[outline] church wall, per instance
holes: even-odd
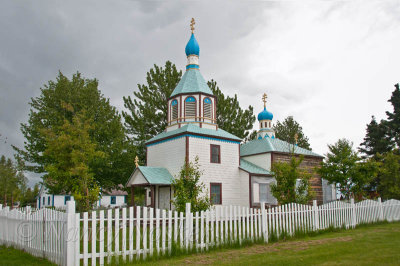
[[[189,137],[189,160],[193,162],[197,154],[200,166],[203,171],[201,179],[206,186],[208,197],[210,192],[210,182],[218,183],[222,183],[222,205],[237,205],[248,206],[249,203],[248,192],[247,197],[243,198],[243,190],[246,189],[248,190],[248,174],[246,181],[243,181],[243,177],[240,173],[239,167],[239,148],[237,143],[231,143],[217,140],[193,137]],[[220,145],[221,153],[221,163],[210,163],[210,144]],[[243,188],[243,182],[247,184],[244,189]]]
[[[160,167],[165,167],[170,172],[172,176],[175,176],[179,171],[183,165],[185,161],[185,149],[186,145],[185,141],[185,137],[181,137],[176,139],[163,142],[158,144],[152,145],[147,147],[147,166]]]
[[[271,168],[271,155],[270,153],[266,153],[264,154],[260,154],[248,156],[241,157],[244,159],[256,165],[265,169],[270,170]]]
[[[323,204],[323,199],[322,180],[319,174],[316,173],[313,169],[320,166],[321,161],[322,163],[322,158],[317,157],[305,156],[303,161],[300,166],[302,168],[308,169],[312,174],[310,181],[311,186],[315,194],[314,200],[315,198],[318,202],[318,204]],[[292,157],[288,154],[278,153],[273,153],[272,158],[272,163],[277,161],[280,162],[290,162],[290,159]]]

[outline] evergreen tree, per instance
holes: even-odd
[[[224,95],[217,85],[217,81],[212,80],[208,82],[208,85],[217,99],[217,121],[218,127],[242,139],[248,138],[252,134],[251,130],[256,119],[255,115],[253,113],[253,107],[248,105],[248,109],[243,109],[241,108],[236,94],[232,97]]]
[[[303,130],[299,123],[291,116],[288,116],[283,122],[277,121],[274,127],[275,132],[275,136],[280,139],[292,144],[296,143],[296,134],[297,136],[297,145],[300,147],[310,150],[312,150],[310,146],[308,137],[303,133]]]
[[[7,158],[3,155],[0,159],[0,198],[2,198],[5,207],[9,202],[12,207],[14,201],[19,199],[23,191],[26,187],[26,178],[23,173],[18,167],[18,165],[14,163],[11,159]]]
[[[104,188],[114,187],[121,183],[125,183],[132,171],[132,161],[134,157],[134,148],[129,143],[125,135],[125,130],[121,121],[121,118],[115,107],[111,106],[109,100],[103,96],[98,88],[98,81],[95,79],[87,79],[82,77],[80,73],[74,74],[70,80],[60,72],[56,80],[48,82],[41,90],[40,96],[31,99],[30,105],[31,107],[28,123],[21,124],[21,130],[25,138],[25,143],[23,149],[13,146],[17,152],[18,156],[28,163],[24,169],[37,173],[46,173],[45,166],[56,163],[53,158],[44,154],[48,144],[42,130],[52,130],[60,127],[64,124],[66,120],[72,123],[75,113],[84,112],[86,119],[90,120],[93,125],[89,134],[92,141],[97,145],[98,149],[106,154],[104,158],[91,162],[90,168],[93,170],[95,180]]]
[[[389,151],[393,148],[393,142],[388,135],[388,125],[387,121],[383,120],[379,123],[377,123],[375,118],[373,115],[371,121],[367,126],[367,132],[363,142],[360,144],[359,151],[364,154],[368,157],[376,157],[377,153],[381,153],[381,154],[385,153]]]
[[[167,100],[181,79],[182,71],[178,71],[175,65],[168,61],[167,61],[164,68],[156,65],[147,73],[146,80],[147,84],[138,84],[138,91],[134,91],[133,94],[135,98],[132,100],[131,96],[123,97],[125,108],[128,108],[127,112],[122,112],[125,122],[126,131],[131,135],[133,143],[137,146],[137,154],[140,160],[141,164],[145,164],[146,156],[145,141],[162,132],[165,130],[167,123]]]
[[[393,108],[393,112],[391,112],[387,111],[386,113],[388,118],[388,122],[389,134],[394,140],[395,143],[398,149],[400,146],[400,90],[399,86],[400,87],[399,83],[397,83],[391,97],[388,101],[392,104]]]
[[[164,131],[167,125],[167,100],[170,96],[182,77],[182,71],[178,71],[175,65],[168,60],[163,68],[156,65],[147,73],[146,84],[138,84],[138,91],[133,91],[134,99],[129,96],[123,98],[125,107],[127,111],[122,112],[125,122],[125,126],[132,139],[133,143],[138,147],[137,153],[142,164],[145,164],[146,156],[145,141]],[[207,83],[217,99],[217,123],[219,127],[241,138],[245,138],[249,136],[250,131],[256,118],[253,114],[253,107],[249,106],[247,110],[240,107],[236,94],[234,97],[225,96],[218,87],[216,81],[212,80]]]

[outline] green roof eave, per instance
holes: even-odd
[[[170,98],[175,96],[179,94],[196,93],[202,93],[206,94],[213,95],[212,90],[208,87],[207,83],[201,74],[199,70],[195,69],[190,69],[185,72],[180,81],[172,93],[170,97]]]
[[[173,177],[166,168],[160,167],[139,166],[138,168],[139,170],[148,182],[149,184],[156,185],[171,185],[173,181]]]
[[[240,164],[239,168],[251,174],[264,175],[272,176],[272,172],[268,170],[258,166],[244,159],[240,159]]]
[[[146,146],[168,139],[181,135],[189,134],[207,137],[219,139],[223,139],[232,141],[240,143],[242,139],[224,130],[220,129],[214,129],[200,128],[199,126],[192,124],[187,124],[177,129],[170,131],[161,133],[152,138],[145,142]]]
[[[284,141],[277,138],[271,138],[267,137],[267,138],[258,139],[250,141],[241,145],[240,156],[247,156],[264,153],[275,152],[285,153],[289,153],[293,152],[295,154],[309,156],[318,157],[323,158],[323,156],[306,149],[297,146]]]

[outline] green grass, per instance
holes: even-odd
[[[257,244],[241,248],[224,248],[200,254],[195,254],[162,259],[157,261],[153,260],[139,263],[146,265],[177,265],[188,264],[241,265],[313,265],[317,264],[332,265],[400,265],[400,223],[365,225],[353,230],[342,230],[324,233],[313,236],[307,236],[286,241],[280,241],[268,244]]]
[[[44,259],[39,258],[32,256],[29,254],[19,250],[10,247],[0,246],[0,265],[10,265],[8,266],[16,265],[20,266],[21,265],[30,265],[56,265]]]

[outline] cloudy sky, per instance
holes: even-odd
[[[351,139],[357,147],[365,135],[365,127],[373,114],[381,120],[391,105],[387,102],[396,83],[400,81],[400,1],[306,1],[301,3],[289,1],[231,1],[165,1],[27,1],[3,0],[0,9],[0,133],[8,142],[0,142],[0,153],[11,157],[13,153],[10,144],[22,147],[24,139],[19,129],[20,124],[27,121],[30,98],[39,95],[41,86],[56,77],[59,70],[69,77],[78,70],[86,77],[99,79],[101,90],[119,110],[123,110],[123,96],[131,95],[139,83],[144,83],[146,73],[154,64],[163,65],[167,59],[173,61],[180,69],[184,69],[186,62],[184,49],[190,34],[189,24],[192,17],[196,19],[196,36],[201,48],[200,65],[202,73],[206,80],[215,79],[225,94],[237,94],[242,106],[253,105],[257,113],[262,110],[261,95],[265,92],[269,95],[268,108],[274,115],[274,120],[282,120],[291,114],[302,125],[314,151],[324,155],[327,151],[327,145],[343,137]],[[31,184],[38,180],[36,176],[31,175]]]

